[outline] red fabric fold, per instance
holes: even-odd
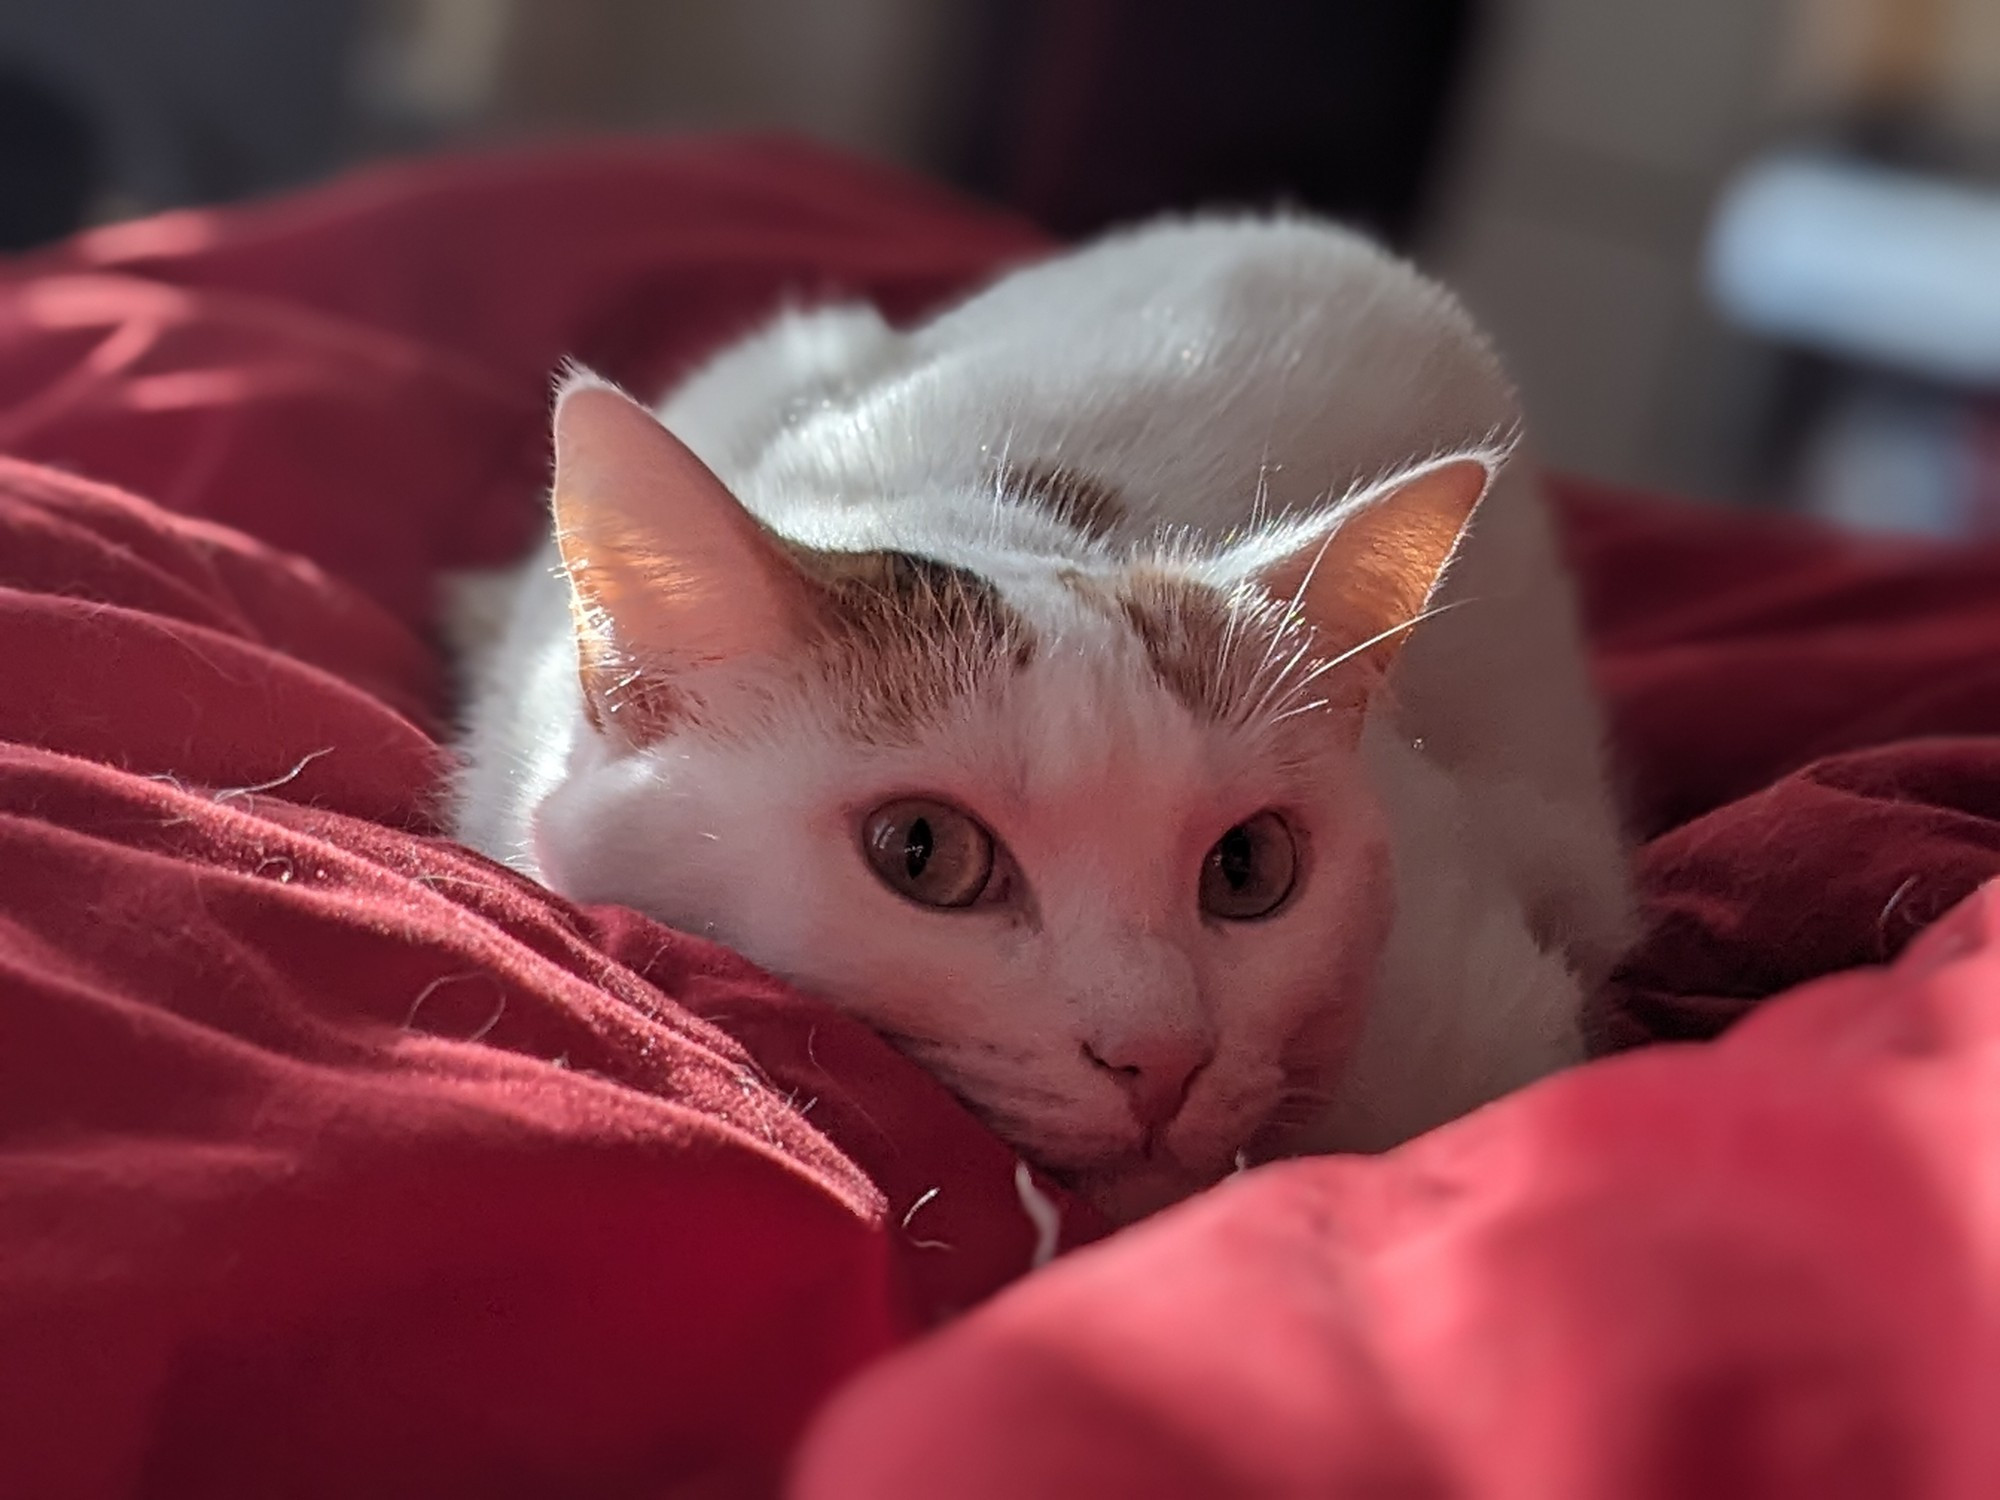
[[[1708,1035],[1757,1006],[1727,1041],[1596,1063],[1377,1162],[1323,1161],[1257,1173],[999,1295],[1036,1247],[1007,1148],[871,1033],[725,953],[616,909],[576,909],[442,839],[436,805],[449,705],[429,627],[438,571],[510,560],[540,526],[547,379],[566,355],[651,390],[788,298],[865,294],[908,316],[1041,246],[1031,229],[893,174],[783,142],[600,145],[389,167],[268,205],[120,225],[0,270],[0,658],[0,1493],[38,1496],[770,1494],[802,1429],[838,1390],[797,1479],[803,1494],[1233,1492],[1252,1486],[1467,1495],[1989,1494],[1995,1149],[1993,898],[1982,895],[1887,968],[1940,914],[2000,868],[1999,552],[1863,545],[1816,530],[1565,486],[1562,506],[1639,830],[1650,930],[1594,1019],[1604,1046]],[[1100,1228],[1060,1202],[1069,1244]]]
[[[1753,1497],[1764,1500],[1991,1495],[2000,1467],[1992,1400],[2000,1392],[1994,1102],[2000,1069],[2000,890],[1989,891],[1928,934],[1892,972],[1831,977],[1754,1017],[1710,1049],[1655,1048],[1554,1079],[1379,1160],[1329,1159],[1265,1168],[1021,1283],[954,1327],[863,1376],[836,1399],[806,1447],[794,1493],[802,1499],[1109,1494],[1322,1496]]]

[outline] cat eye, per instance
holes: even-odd
[[[895,892],[919,904],[936,908],[960,908],[972,905],[986,891],[994,870],[995,852],[993,837],[969,815],[944,803],[926,799],[902,799],[874,811],[863,824],[863,851],[876,874]]]
[[[1295,884],[1298,862],[1296,844],[1288,827],[1278,815],[1268,810],[1228,829],[1209,851],[1201,868],[1199,897],[1202,910],[1211,916],[1232,921],[1250,920],[1271,914],[1286,901]]]

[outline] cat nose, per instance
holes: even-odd
[[[1137,1122],[1150,1133],[1173,1120],[1186,1100],[1196,1076],[1213,1058],[1213,1048],[1205,1038],[1189,1033],[1158,1031],[1083,1043],[1083,1053],[1095,1067],[1112,1075],[1124,1091]]]

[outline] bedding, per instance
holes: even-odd
[[[519,556],[538,531],[547,379],[565,355],[651,390],[788,297],[865,294],[908,316],[1042,246],[1031,228],[886,171],[788,142],[607,143],[379,168],[273,204],[119,224],[0,269],[0,1310],[0,1493],[23,1496],[1388,1494],[1443,1497],[1974,1496],[2000,1492],[2000,1218],[2000,825],[2000,549],[1891,545],[1567,483],[1559,496],[1636,820],[1650,932],[1591,1019],[1600,1058],[1386,1156],[1266,1167],[1115,1238],[1045,1183],[1067,1255],[1024,1279],[1042,1244],[1007,1149],[868,1031],[719,950],[614,908],[575,908],[443,839],[436,811],[449,694],[430,624],[437,575]]]

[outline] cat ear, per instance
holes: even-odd
[[[1479,502],[1488,491],[1503,455],[1482,451],[1433,459],[1389,478],[1339,505],[1321,528],[1257,571],[1258,582],[1275,599],[1295,602],[1306,620],[1344,649],[1365,649],[1370,664],[1385,672],[1408,635],[1408,628],[1422,613]]]
[[[559,393],[554,416],[555,476],[553,499],[556,536],[570,585],[586,704],[594,724],[641,744],[659,736],[676,714],[675,669],[785,651],[795,646],[806,628],[808,597],[805,582],[782,548],[700,459],[643,407],[614,387],[579,373]]]

